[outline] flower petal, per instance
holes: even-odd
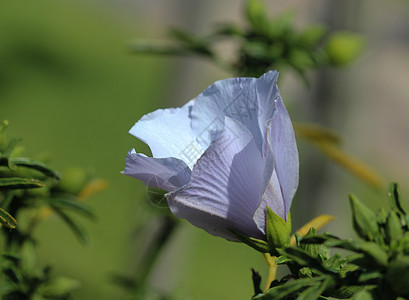
[[[263,135],[266,121],[272,118],[273,110],[273,101],[277,97],[278,91],[276,84],[278,73],[275,71],[271,71],[258,78],[234,78],[218,81],[211,85],[201,94],[197,98],[191,114],[192,120],[192,128],[197,138],[199,143],[203,148],[207,148],[218,135],[222,132],[224,125],[224,119],[226,116],[244,124],[251,133],[258,148],[261,151],[264,139]]]
[[[297,147],[294,132],[291,121],[280,95],[279,94],[274,103],[274,115],[272,119],[266,123],[267,132],[265,137],[266,139],[264,150],[266,162],[265,177],[268,181],[259,207],[254,215],[254,219],[259,229],[264,232],[265,228],[266,212],[266,206],[270,207],[274,212],[285,220],[289,212],[293,198],[298,187],[299,173],[299,160]],[[274,167],[273,172],[269,166],[268,160],[274,161]]]
[[[154,158],[148,157],[143,154],[136,153],[134,149],[128,152],[125,163],[125,167],[124,174],[141,180],[146,186],[157,187],[167,191],[175,190],[188,183],[191,173],[189,167],[181,160],[174,158]]]
[[[286,218],[290,209],[292,201],[298,187],[299,179],[299,158],[294,131],[290,117],[285,107],[280,95],[279,95],[276,101],[276,108],[277,110],[272,121],[271,139],[273,147],[274,159],[275,163],[274,165],[280,185],[285,205],[285,214],[284,218]]]
[[[148,114],[144,116],[131,128],[130,133],[147,144],[148,144],[152,152],[153,157],[157,158],[174,157],[185,161],[191,168],[204,150],[195,140],[191,127],[191,121],[190,114],[194,104],[194,100],[192,100],[180,108],[160,109]]]
[[[254,213],[258,206],[263,189],[263,174],[264,168],[263,159],[255,143],[251,134],[245,126],[235,120],[225,117],[225,127],[218,138],[213,142],[194,166],[190,182],[180,189],[167,194],[168,204],[173,214],[180,218],[186,219],[194,225],[205,230],[213,235],[237,241],[236,237],[229,230],[229,228],[254,238],[263,238],[253,219]]]

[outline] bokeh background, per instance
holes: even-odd
[[[96,0],[3,1],[0,5],[0,118],[10,120],[10,135],[22,138],[28,155],[48,157],[52,167],[61,171],[74,166],[89,169],[96,177],[108,179],[109,187],[88,201],[98,215],[98,222],[83,222],[93,239],[88,247],[80,245],[67,227],[55,217],[50,218],[37,232],[39,265],[53,264],[56,273],[79,279],[83,285],[75,294],[75,299],[122,299],[124,294],[110,279],[112,274],[132,275],[136,272],[143,245],[157,226],[151,220],[152,210],[158,209],[147,205],[145,186],[120,174],[127,151],[133,147],[146,152],[147,148],[126,132],[144,114],[158,108],[179,106],[194,97],[215,80],[231,77],[206,60],[190,57],[172,58],[130,54],[130,45],[133,39],[164,39],[169,27],[179,27],[201,34],[215,22],[243,22],[243,1],[190,0]],[[342,0],[320,1],[292,0],[288,1],[266,0],[272,16],[291,10],[297,13],[297,26],[320,22],[327,24],[332,30],[347,29],[364,34],[367,40],[366,50],[354,64],[342,69],[324,70],[309,73],[312,87],[308,88],[290,72],[283,74],[280,84],[281,93],[291,111],[293,121],[318,122],[340,132],[344,139],[344,148],[373,167],[388,181],[394,180],[401,183],[404,195],[408,195],[409,145],[409,2],[402,0]],[[152,279],[152,286],[160,290],[173,292],[182,299],[248,299],[252,293],[250,267],[266,272],[262,257],[247,247],[212,237],[184,222],[163,252]],[[296,228],[320,213],[337,214],[337,219],[327,228],[336,234],[352,236],[347,198],[348,193],[353,192],[374,209],[386,204],[383,191],[375,191],[337,166],[330,163],[315,149],[300,141],[301,169],[300,189],[294,203],[293,223]]]

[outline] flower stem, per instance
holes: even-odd
[[[266,253],[263,254],[263,255],[265,259],[268,266],[268,276],[266,284],[264,291],[265,292],[269,289],[271,284],[275,279],[277,267],[277,265],[275,262],[275,261],[277,257],[275,256],[271,256],[270,254]]]

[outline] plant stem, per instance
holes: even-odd
[[[271,284],[275,279],[276,275],[277,265],[274,261],[278,258],[275,256],[271,256],[267,253],[264,253],[263,255],[265,259],[268,266],[268,276],[265,287],[264,292],[265,292],[269,289]]]

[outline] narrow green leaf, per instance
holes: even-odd
[[[17,222],[14,217],[9,214],[8,212],[1,208],[0,209],[0,223],[4,226],[10,229],[15,229],[17,224]]]
[[[308,287],[317,285],[319,281],[323,280],[323,277],[316,277],[314,278],[306,278],[289,281],[281,285],[271,288],[263,295],[258,295],[252,298],[254,300],[270,300],[287,299],[287,297],[294,295],[298,292]]]
[[[13,165],[34,169],[38,171],[39,171],[45,175],[53,178],[58,179],[60,178],[60,175],[56,172],[49,168],[43,163],[29,159],[30,158],[10,158],[10,163],[15,164]]]
[[[299,295],[296,299],[297,300],[313,300],[320,299],[320,297],[324,291],[334,285],[333,280],[331,280],[331,277],[325,277],[325,279],[318,284],[314,286],[312,286],[308,288]]]
[[[10,177],[8,178],[0,178],[0,190],[22,189],[27,189],[44,187],[46,185],[45,184],[38,180],[34,179],[17,177]]]
[[[284,249],[279,249],[280,254],[288,257],[292,259],[300,265],[303,266],[315,269],[318,273],[323,274],[328,274],[333,276],[335,276],[339,275],[334,270],[328,269],[316,258],[313,257],[300,248],[286,248]]]
[[[75,235],[82,244],[89,244],[89,237],[85,230],[84,230],[80,224],[75,221],[68,215],[62,210],[57,206],[52,206],[53,209],[57,214],[71,229]]]
[[[262,253],[269,253],[269,247],[267,242],[265,241],[249,237],[238,232],[230,229],[228,230],[233,233],[240,241],[244,243],[258,251]]]
[[[53,279],[48,282],[47,282],[40,286],[39,290],[38,288],[40,294],[41,294],[45,297],[58,297],[65,296],[80,287],[80,285],[79,281],[70,278],[62,277],[58,277],[60,278]]]
[[[85,204],[77,201],[77,199],[73,197],[67,197],[59,197],[51,198],[48,200],[51,206],[57,206],[62,209],[69,209],[79,213],[89,218],[94,219],[96,217],[93,211]]]
[[[342,240],[335,236],[334,236],[326,234],[321,235],[316,235],[312,237],[302,239],[301,243],[305,243],[310,244],[308,243],[317,244],[323,244],[328,247],[334,247],[348,250],[356,252],[361,250],[358,243],[350,239]]]

